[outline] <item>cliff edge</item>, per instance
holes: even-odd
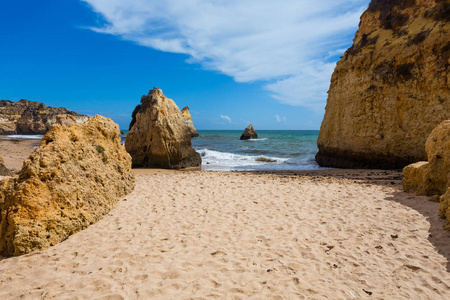
[[[318,140],[319,151],[315,158],[321,166],[345,168],[371,168],[396,169],[427,158],[425,151],[425,141],[432,130],[442,121],[450,118],[450,24],[450,5],[448,1],[436,0],[372,0],[368,9],[362,14],[360,24],[352,45],[345,53],[337,65],[332,76],[324,119],[322,123]]]
[[[59,115],[66,114],[75,117],[78,124],[84,123],[89,118],[85,115],[79,114],[61,107],[62,108],[48,107],[43,103],[32,101],[22,99],[21,101],[15,102],[7,100],[0,100],[0,135],[5,134],[45,134],[52,125],[56,123],[56,117]]]

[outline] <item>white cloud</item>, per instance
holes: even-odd
[[[367,7],[369,0],[285,0],[281,2],[273,0],[167,0],[163,1],[141,0],[81,0],[90,4],[93,10],[101,14],[107,22],[104,26],[90,29],[98,32],[117,35],[127,40],[163,51],[190,55],[189,62],[200,63],[204,68],[218,71],[232,77],[239,82],[265,81],[265,88],[272,93],[273,97],[286,104],[304,106],[323,111],[330,78],[336,61],[329,61],[332,56],[341,54],[350,43],[356,29],[362,11]]]
[[[229,122],[230,124],[232,122],[230,117],[225,115],[220,115],[220,119],[221,118]]]
[[[276,121],[279,122],[284,122],[285,124],[286,120],[286,117],[280,117],[277,113],[275,116]]]

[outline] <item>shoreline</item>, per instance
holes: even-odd
[[[443,220],[438,217],[438,203],[430,202],[426,196],[417,196],[403,192],[401,186],[402,170],[336,169],[301,171],[211,171],[194,168],[182,170],[150,169],[132,169],[136,177],[136,189],[121,199],[115,207],[99,221],[52,247],[17,257],[0,258],[0,298],[93,298],[106,297],[121,299],[211,298],[215,297],[258,298],[366,298],[370,292],[374,298],[445,299],[450,297],[450,233],[442,228]],[[27,157],[40,140],[7,141],[3,137],[0,141],[0,153],[19,166],[23,156]]]

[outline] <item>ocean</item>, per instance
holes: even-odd
[[[202,169],[206,170],[227,171],[268,171],[275,170],[280,171],[312,170],[321,169],[315,160],[315,155],[318,151],[316,142],[319,134],[319,130],[257,130],[259,139],[247,140],[240,140],[241,130],[198,130],[200,136],[192,139],[192,147],[202,156]],[[36,135],[32,136],[22,135],[8,136],[13,138],[42,138],[42,136]],[[121,141],[125,142],[128,130],[124,130]]]
[[[258,130],[258,139],[248,140],[240,140],[240,136],[243,131],[237,130],[198,130],[200,136],[192,139],[193,148],[202,156],[202,169],[208,170],[229,171],[282,170],[311,170],[320,169],[315,160],[315,155],[318,151],[316,142],[319,134],[319,130]]]

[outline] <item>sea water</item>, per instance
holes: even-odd
[[[321,169],[315,160],[315,155],[318,151],[316,142],[319,134],[319,130],[258,130],[258,139],[244,140],[240,140],[241,131],[237,130],[198,130],[200,136],[192,139],[192,147],[201,155],[202,161],[202,169],[207,170],[228,171],[281,170],[310,170]],[[17,135],[8,137],[15,138],[42,138],[42,136]],[[123,142],[126,142],[126,135],[129,130],[125,130],[121,137]]]
[[[318,151],[317,144],[319,130],[258,130],[258,139],[244,140],[240,140],[241,131],[237,130],[198,130],[200,136],[192,139],[193,148],[202,156],[202,169],[209,170],[232,171],[275,170],[312,170],[320,168],[315,159],[315,155]]]

